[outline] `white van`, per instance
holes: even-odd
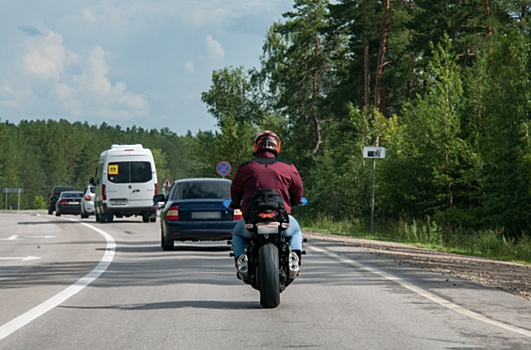
[[[94,202],[96,222],[104,223],[113,221],[114,216],[119,218],[141,215],[144,222],[156,222],[157,209],[153,202],[153,196],[158,194],[158,185],[155,164],[151,151],[140,144],[134,145],[112,145],[110,149],[101,153],[96,171],[95,178],[90,180],[96,187]]]

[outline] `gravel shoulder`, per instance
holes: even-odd
[[[461,255],[420,248],[398,243],[369,240],[339,235],[318,233],[304,230],[303,234],[306,238],[337,242],[362,248],[372,253],[425,269],[458,277],[489,287],[498,289],[526,299],[531,300],[531,267],[526,265],[470,256]]]

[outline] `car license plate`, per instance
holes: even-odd
[[[125,205],[126,203],[126,201],[124,200],[111,200],[111,204],[114,205]]]
[[[221,212],[219,211],[203,211],[199,212],[192,212],[191,215],[192,219],[220,219],[221,217]]]
[[[69,203],[69,204],[74,205],[80,204],[80,202],[78,201],[72,201],[70,202]]]

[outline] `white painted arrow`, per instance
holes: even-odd
[[[55,238],[55,236],[23,236],[13,235],[6,239],[1,239],[4,240],[18,240],[28,238],[45,238],[43,239]]]
[[[1,239],[4,240],[14,240],[18,239],[18,236],[17,235],[14,235],[10,236],[10,237],[6,239]]]
[[[47,239],[51,238],[55,238],[55,236],[19,236],[19,238],[43,238]]]
[[[22,262],[27,261],[40,259],[40,257],[28,256],[26,257],[0,257],[0,260],[21,260]]]

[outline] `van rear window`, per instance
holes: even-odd
[[[108,164],[107,175],[108,181],[115,183],[143,183],[152,180],[152,171],[150,162],[116,162]]]

